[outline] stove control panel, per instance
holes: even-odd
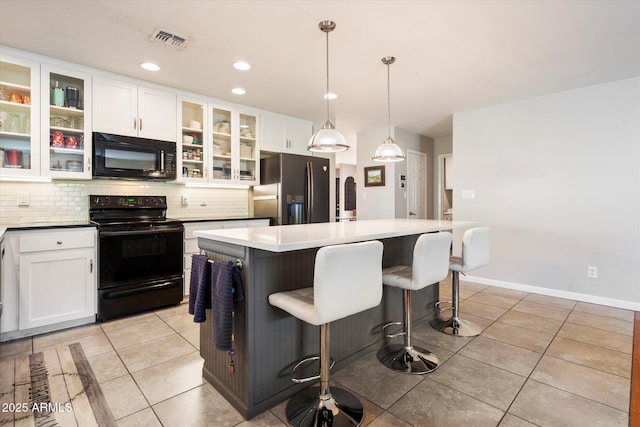
[[[166,196],[125,196],[103,195],[90,195],[90,209],[128,209],[151,208],[159,208],[166,209],[167,205],[166,200]]]

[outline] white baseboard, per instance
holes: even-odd
[[[640,311],[640,302],[635,302],[597,296],[574,292],[553,289],[527,285],[511,282],[502,281],[480,277],[466,275],[461,277],[460,280],[510,289],[549,296],[579,301],[631,310],[636,311]]]

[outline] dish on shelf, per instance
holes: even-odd
[[[82,161],[74,160],[67,160],[66,162],[66,166],[67,170],[77,172],[82,172],[83,168],[83,164]]]

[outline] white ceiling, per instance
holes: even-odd
[[[355,132],[387,125],[387,75],[381,58],[390,54],[398,59],[391,67],[391,124],[431,137],[451,135],[451,113],[640,75],[640,1],[213,1],[0,0],[0,44],[235,102],[320,122],[326,119],[324,93],[326,84],[325,35],[318,28],[319,21],[331,18],[338,26],[329,36],[331,90],[340,96],[330,104],[337,128]],[[150,41],[148,37],[158,26],[191,38],[188,47],[178,51]],[[236,71],[230,64],[239,59],[248,61],[254,67],[248,72]],[[163,68],[156,74],[139,68],[141,61],[154,61]],[[230,90],[239,85],[248,91],[243,97],[231,94]]]

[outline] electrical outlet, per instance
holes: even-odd
[[[186,195],[182,195],[181,200],[182,207],[183,206],[187,206],[188,204],[188,199]]]
[[[475,191],[473,190],[463,190],[461,193],[461,198],[464,199],[474,199],[475,197]]]
[[[598,268],[595,266],[588,266],[587,270],[587,274],[588,278],[594,278],[594,279],[598,278]]]
[[[30,204],[30,193],[26,192],[18,192],[17,195],[17,205],[20,206],[29,206]]]

